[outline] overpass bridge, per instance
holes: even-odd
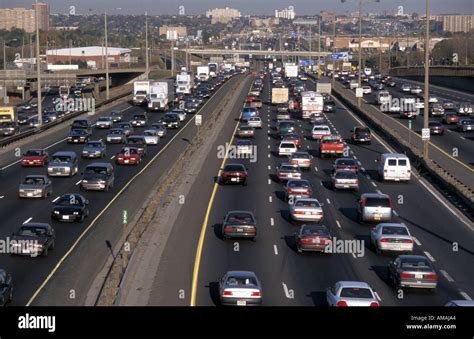
[[[332,54],[328,52],[302,51],[293,51],[257,50],[217,49],[179,49],[178,51],[190,54],[207,55],[246,55],[265,56],[269,55],[276,56],[290,56],[311,57],[315,58],[319,57],[323,57]]]

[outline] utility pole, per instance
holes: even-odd
[[[319,77],[320,64],[321,52],[321,18],[319,18],[318,21],[318,60],[317,64],[318,74],[318,79]]]
[[[358,75],[358,87],[361,88],[361,82],[362,62],[362,0],[359,0],[359,8],[358,12],[359,18],[359,52],[358,50],[359,54],[358,60],[359,64]],[[362,106],[361,105],[361,99],[359,96],[358,101],[358,107]]]
[[[429,60],[429,43],[430,15],[430,0],[426,0],[426,18],[424,55],[425,62],[424,69],[425,76],[424,77],[424,106],[423,123],[423,127],[425,130],[429,128],[429,71],[430,67]],[[429,140],[423,140],[423,157],[425,161],[428,160],[429,154],[428,155],[429,145]]]
[[[145,37],[146,41],[145,45],[146,61],[146,79],[148,79],[149,75],[149,59],[148,40],[148,21],[147,12],[145,12]]]
[[[407,43],[405,51],[406,51],[407,67],[410,67],[409,60],[409,37],[407,32]]]
[[[3,69],[6,70],[6,44],[5,39],[1,39],[3,40]]]
[[[43,122],[42,109],[41,76],[41,67],[40,46],[39,23],[38,1],[35,0],[35,13],[36,35],[36,53],[37,75],[37,101],[38,107],[37,105],[38,111],[38,127],[41,128]]]
[[[69,65],[71,65],[72,61],[72,41],[73,40],[69,39]]]
[[[109,72],[108,53],[108,44],[107,25],[107,15],[105,11],[104,15],[105,35],[105,56],[106,76],[106,98],[107,100],[110,98],[109,93]]]
[[[175,70],[175,61],[174,44],[174,40],[172,40],[171,47],[171,75],[174,76]]]
[[[334,15],[333,24],[333,39],[332,54],[335,54],[336,46],[335,46],[336,28],[336,15]],[[332,81],[332,88],[334,88],[335,82],[335,73],[336,69],[335,65],[336,63],[333,57],[333,62]]]

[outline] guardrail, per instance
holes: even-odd
[[[423,151],[423,143],[420,136],[407,128],[407,134],[400,133],[400,128],[406,128],[406,127],[370,105],[362,102],[360,109],[357,105],[357,99],[354,93],[350,93],[340,84],[336,82],[332,90],[334,95],[341,100],[353,111],[371,125],[375,130],[381,133],[400,149],[406,153],[410,158],[415,167],[422,173],[428,174],[445,188],[460,198],[468,207],[468,213],[471,220],[474,203],[474,195],[472,186],[473,170],[470,166],[451,156],[433,143],[429,142],[429,149],[430,159],[424,159],[422,155]],[[411,133],[411,138],[408,138],[408,133]]]

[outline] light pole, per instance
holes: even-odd
[[[42,126],[43,117],[42,116],[42,106],[41,83],[41,67],[40,46],[39,23],[38,1],[35,0],[35,15],[36,37],[36,53],[37,75],[37,101],[38,107],[37,105],[38,111],[38,129]]]
[[[148,79],[149,73],[149,59],[148,40],[148,19],[147,12],[145,12],[145,30],[146,48],[145,46],[146,54],[146,79]]]
[[[429,122],[428,121],[429,109],[428,105],[429,105],[429,59],[429,46],[430,12],[430,1],[426,0],[426,21],[425,34],[424,63],[424,70],[425,74],[424,79],[424,93],[425,91],[424,100],[424,105],[423,124],[424,130],[428,129]],[[429,144],[429,140],[423,140],[423,158],[428,161],[429,153],[428,155]]]
[[[104,12],[104,20],[105,40],[105,56],[106,76],[106,98],[107,100],[110,98],[109,87],[109,72],[108,53],[108,40],[107,21],[107,14],[108,13]]]

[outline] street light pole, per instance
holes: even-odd
[[[429,107],[429,70],[430,66],[429,61],[429,46],[430,12],[430,1],[426,0],[426,11],[425,44],[424,57],[425,61],[424,70],[425,74],[424,79],[424,105],[423,124],[424,130],[428,129],[429,121],[428,123]],[[428,161],[429,153],[428,155],[429,144],[429,140],[423,140],[423,158]]]
[[[147,12],[145,12],[145,19],[146,17],[145,23],[146,35],[145,33],[146,43],[146,48],[145,46],[146,52],[146,79],[148,79],[149,73],[149,59],[148,42],[148,21]]]
[[[4,38],[3,41],[3,69],[6,70],[6,44]]]
[[[362,62],[362,0],[359,0],[359,7],[358,11],[359,19],[359,52],[358,61],[359,65],[358,74],[358,87],[361,88],[361,82]],[[358,101],[358,107],[362,106],[361,105],[361,99],[359,96]]]
[[[318,21],[318,62],[317,60],[318,77],[319,79],[319,72],[321,53],[321,18],[319,18]]]
[[[35,14],[36,36],[36,53],[37,75],[37,101],[38,107],[37,105],[38,111],[38,127],[41,127],[43,122],[42,110],[41,79],[41,69],[40,46],[39,23],[38,1],[35,0]]]
[[[105,56],[106,76],[106,97],[107,101],[110,97],[109,92],[109,72],[108,53],[108,42],[107,23],[107,14],[105,11],[104,15],[104,19],[105,37]]]

